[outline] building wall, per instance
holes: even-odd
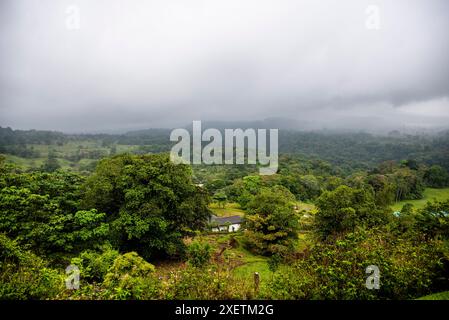
[[[229,230],[227,231],[231,232],[235,232],[239,230],[240,228],[240,224],[233,224],[229,226]]]
[[[212,229],[213,232],[235,232],[239,230],[240,228],[240,224],[231,224],[230,226],[229,224],[229,229],[225,226],[221,226],[213,228]]]

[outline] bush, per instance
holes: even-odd
[[[58,293],[64,290],[64,275],[60,274],[55,270],[47,268],[45,262],[40,258],[31,253],[20,248],[16,242],[8,238],[4,235],[0,233],[0,299],[9,299],[13,300],[26,299],[50,299],[56,297]]]
[[[76,265],[80,270],[80,274],[81,278],[87,280],[87,281],[102,282],[105,276],[119,254],[118,251],[113,249],[109,246],[104,246],[101,253],[93,250],[87,250],[82,252],[79,256],[72,259],[70,264]]]
[[[449,200],[441,202],[436,201],[432,202],[428,202],[425,207],[419,210],[416,218],[415,229],[424,234],[428,237],[433,238],[437,237],[447,239],[449,238]]]
[[[147,299],[156,298],[159,294],[159,282],[153,275],[155,268],[152,264],[148,263],[135,252],[131,252],[117,256],[113,264],[106,275],[103,285],[106,290],[107,297],[111,299]]]
[[[202,267],[208,263],[209,263],[211,257],[212,249],[209,243],[202,243],[198,241],[194,241],[188,246],[187,251],[188,262],[191,266],[196,267]]]

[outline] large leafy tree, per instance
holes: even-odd
[[[407,200],[420,199],[423,197],[424,185],[422,179],[417,171],[409,169],[408,167],[397,169],[393,174],[389,175],[395,186],[395,201]]]
[[[61,253],[76,252],[93,245],[106,238],[110,229],[104,221],[105,214],[97,212],[95,209],[79,210],[79,190],[82,180],[78,174],[64,172],[48,173],[26,173],[5,171],[1,174],[0,185],[0,231],[5,233],[20,244],[32,249],[40,255],[51,255],[55,256]]]
[[[259,191],[261,187],[262,181],[261,177],[257,175],[252,175],[250,176],[246,176],[242,178],[243,183],[239,192],[238,202],[243,209],[246,209],[249,202],[250,202],[254,199],[254,195]]]
[[[395,184],[391,183],[386,175],[376,174],[377,175],[372,175],[367,178],[367,183],[373,188],[375,195],[375,200],[377,205],[384,206],[390,205],[394,201],[395,189]]]
[[[276,254],[282,254],[292,249],[298,236],[299,227],[298,218],[293,209],[293,203],[296,199],[287,188],[280,186],[275,186],[270,188],[262,188],[261,190],[248,205],[248,212],[245,216],[245,236],[251,249],[257,253],[269,255]]]
[[[194,230],[205,228],[211,213],[208,208],[209,198],[204,190],[193,184],[190,166],[172,163],[167,155],[163,154],[156,155],[120,155],[100,161],[94,173],[87,181],[85,186],[84,203],[85,208],[94,208],[107,213],[107,219],[112,228],[112,242],[123,251],[136,251],[147,259],[151,256],[164,254],[169,255],[177,254],[184,249],[182,237]]]
[[[318,198],[317,203],[318,211],[315,217],[315,226],[321,237],[325,239],[330,236],[345,233],[350,231],[354,231],[357,226],[361,226],[368,227],[382,224],[388,221],[388,211],[390,210],[385,207],[376,205],[373,189],[369,188],[357,189],[346,186],[341,186],[333,191],[326,191]]]
[[[42,167],[42,170],[46,172],[53,172],[60,168],[61,168],[56,156],[56,152],[54,150],[50,150],[52,151],[49,151],[47,159],[44,163]]]
[[[449,185],[449,175],[447,171],[443,168],[442,167],[437,165],[434,165],[427,169],[424,175],[424,179],[427,185],[431,187],[441,188]]]
[[[449,238],[449,200],[441,202],[436,201],[432,202],[428,202],[425,207],[419,210],[416,216],[416,220],[415,227],[418,231],[430,238],[441,237],[447,239]]]

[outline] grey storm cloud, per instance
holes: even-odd
[[[195,120],[256,120],[273,117],[296,119],[309,128],[390,128],[407,126],[437,128],[446,127],[449,121],[449,2],[445,0],[325,0],[321,1],[311,0],[132,0],[1,0],[0,5],[0,125],[16,128],[54,129],[68,131],[95,131],[152,127],[180,126]]]

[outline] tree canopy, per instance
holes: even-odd
[[[107,214],[106,220],[110,223],[112,235],[111,240],[123,251],[135,251],[146,257],[161,254],[173,255],[181,253],[183,249],[182,237],[193,231],[205,228],[211,213],[208,208],[209,198],[205,191],[193,184],[190,167],[180,164],[173,164],[165,153],[157,155],[120,155],[100,161],[94,173],[86,182],[84,189],[84,197],[83,206],[87,208],[94,208]]]

